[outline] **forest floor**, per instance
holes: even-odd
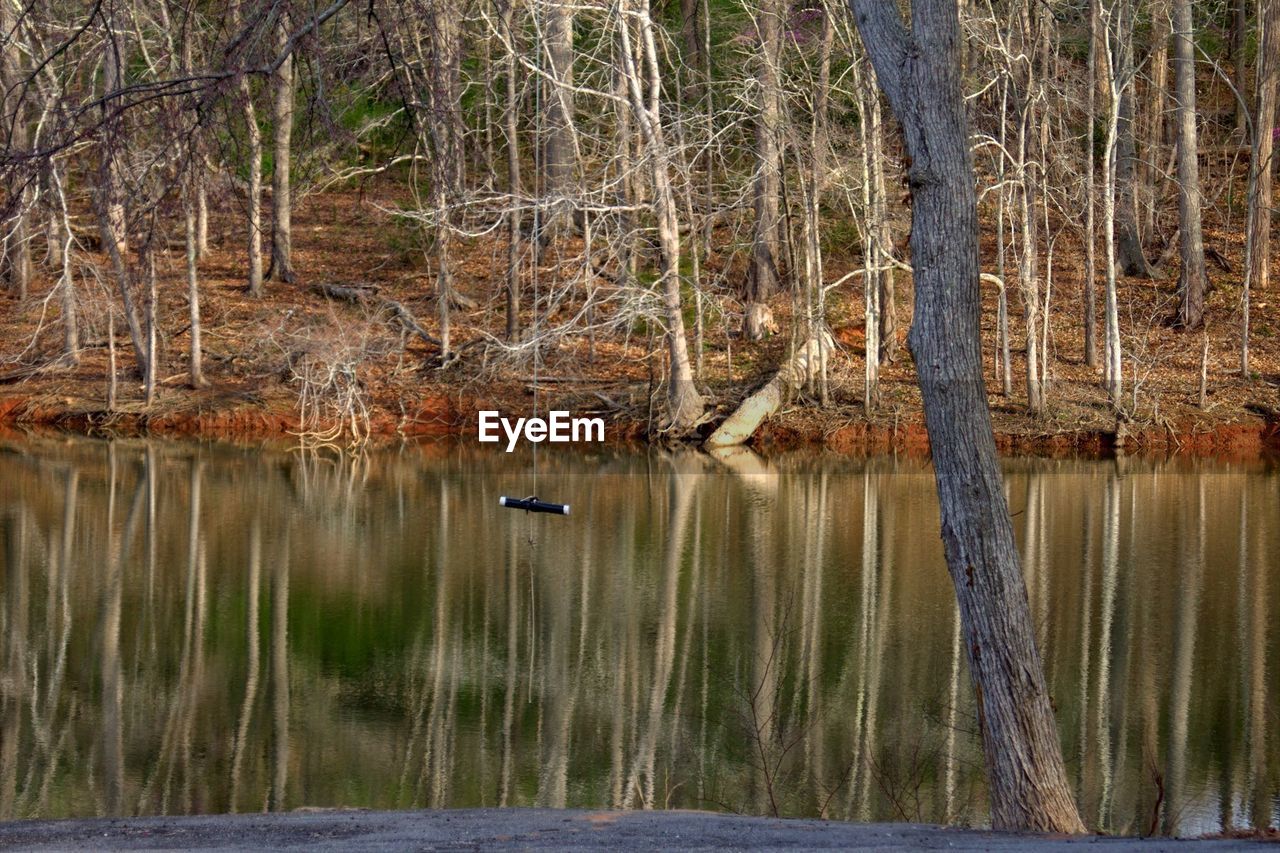
[[[309,195],[294,211],[294,283],[267,282],[265,299],[251,299],[244,290],[244,233],[232,230],[230,215],[212,217],[211,250],[201,263],[204,365],[210,388],[191,389],[187,377],[188,330],[184,264],[179,241],[160,265],[161,364],[157,400],[145,407],[123,320],[115,319],[117,393],[114,407],[107,407],[109,363],[105,317],[114,297],[86,263],[77,273],[83,353],[76,366],[59,359],[63,337],[54,279],[43,271],[26,303],[7,296],[0,332],[0,423],[9,428],[144,431],[252,439],[303,434],[344,444],[354,432],[381,439],[423,435],[474,435],[477,411],[490,408],[514,415],[556,409],[606,417],[608,439],[641,441],[658,437],[664,370],[662,339],[640,324],[593,339],[583,333],[565,335],[542,354],[536,399],[527,349],[520,357],[504,344],[506,243],[501,235],[469,240],[456,247],[456,288],[475,305],[454,311],[452,326],[457,359],[442,370],[437,347],[404,332],[377,305],[384,297],[399,301],[435,336],[438,331],[433,272],[410,232],[390,211],[394,192],[343,190]],[[1242,224],[1238,212],[1232,222],[1209,222],[1205,244],[1226,259],[1232,271],[1211,264],[1206,333],[1179,331],[1166,322],[1176,309],[1177,256],[1157,280],[1122,279],[1118,290],[1125,356],[1125,417],[1117,419],[1100,384],[1100,372],[1083,359],[1083,259],[1069,226],[1056,243],[1050,309],[1048,412],[1037,418],[1026,414],[1024,326],[1015,285],[1009,287],[1014,382],[1007,397],[997,376],[997,288],[984,283],[983,333],[992,416],[1002,452],[1108,454],[1116,449],[1252,457],[1280,449],[1280,291],[1253,294],[1250,377],[1239,371]],[[757,448],[819,443],[843,452],[928,451],[919,395],[905,341],[912,303],[909,275],[897,274],[898,359],[882,368],[880,406],[864,411],[862,293],[858,278],[831,293],[827,315],[839,347],[831,361],[828,404],[796,398],[755,435]],[[725,232],[704,264],[704,273],[723,283],[708,299],[700,385],[715,408],[706,433],[786,359],[793,306],[789,293],[770,302],[783,333],[753,343],[738,336],[743,253]],[[543,252],[538,274],[543,289],[575,276],[582,268],[582,239],[570,236]],[[555,327],[583,308],[582,290],[567,291],[554,310],[531,316],[528,281],[521,324]],[[378,297],[360,305],[326,299],[314,287],[320,284],[367,285]],[[827,246],[828,282],[861,265],[855,246]],[[1208,339],[1206,406],[1199,405],[1203,346]],[[984,231],[984,269],[994,271],[994,251]],[[612,286],[601,278],[598,295]]]
[[[386,812],[354,810],[319,810],[277,814],[21,821],[0,823],[0,846],[14,850],[157,849],[279,850],[284,849],[343,850],[465,849],[469,850],[680,849],[830,849],[859,850],[918,849],[1051,851],[1098,844],[1107,850],[1182,851],[1197,849],[1258,849],[1258,838],[1188,840],[1086,836],[1070,837],[992,832],[903,823],[855,823],[802,819],[783,819],[685,811],[590,812],[577,810],[507,808]]]

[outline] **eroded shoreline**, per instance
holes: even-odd
[[[234,441],[290,441],[326,439],[322,442],[346,447],[356,443],[349,429],[327,437],[308,432],[299,414],[287,398],[209,406],[181,404],[147,410],[135,404],[108,410],[101,402],[31,396],[0,397],[0,429],[11,432],[50,431],[94,435],[185,437]],[[1074,428],[996,412],[993,418],[997,448],[1005,456],[1108,458],[1121,454],[1195,457],[1247,461],[1280,456],[1280,410],[1262,410],[1229,416],[1153,424],[1117,423],[1110,429],[1090,425]],[[928,456],[930,442],[920,413],[870,418],[837,409],[796,408],[764,424],[747,446],[767,452],[813,448],[851,455],[899,453],[911,456]],[[437,394],[400,405],[398,413],[384,407],[372,408],[362,428],[364,444],[379,446],[407,440],[476,438],[479,411],[496,408],[498,404],[465,396]],[[621,414],[608,419],[605,444],[639,446],[668,443],[662,433],[642,418]]]

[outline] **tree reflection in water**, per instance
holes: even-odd
[[[638,454],[544,455],[537,486],[573,499],[569,519],[506,513],[496,505],[500,491],[533,487],[531,459],[432,445],[350,459],[184,443],[31,439],[0,453],[3,608],[0,702],[0,817],[287,809],[303,806],[495,806],[710,808],[848,819],[981,823],[986,810],[972,699],[939,543],[931,471],[912,460]],[[1261,464],[1014,460],[1005,469],[1061,731],[1085,821],[1118,832],[1198,832],[1276,822],[1280,774],[1280,684],[1274,663],[1280,642],[1267,619],[1280,608],[1280,473]]]

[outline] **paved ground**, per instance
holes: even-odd
[[[1115,850],[1259,849],[1256,842],[1115,839],[1099,837],[1067,838],[1013,835],[908,824],[868,824],[745,817],[699,812],[603,812],[515,809],[480,809],[449,811],[376,812],[354,810],[297,812],[284,814],[156,818],[0,822],[0,848],[44,850],[123,849],[279,850],[283,849],[389,851],[412,850],[617,849],[803,849],[826,848],[873,850],[908,847],[926,849],[1047,851],[1093,845]]]

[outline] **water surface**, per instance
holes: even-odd
[[[732,470],[703,456],[542,453],[535,483],[532,458],[442,445],[374,453],[361,460],[179,442],[43,440],[8,445],[0,454],[0,637],[0,818],[274,810],[302,807],[536,806],[702,808],[853,819],[983,823],[987,807],[972,699],[940,544],[931,470],[917,460],[788,456]],[[1280,629],[1280,471],[1263,465],[1025,460],[1005,462],[1007,489],[1067,761],[1086,823],[1117,831],[1195,833],[1276,823],[1280,805]],[[569,518],[529,515],[498,508],[501,493],[571,502]]]

